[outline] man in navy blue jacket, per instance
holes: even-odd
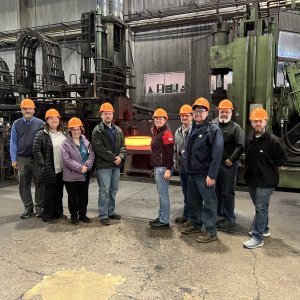
[[[184,234],[201,233],[196,242],[203,243],[208,243],[217,240],[216,218],[217,216],[217,200],[215,190],[215,185],[220,165],[222,159],[224,142],[222,133],[220,129],[217,125],[212,123],[207,120],[208,112],[210,108],[209,103],[205,98],[198,98],[193,105],[193,114],[194,122],[186,143],[184,153],[182,153],[185,170],[188,176],[187,191],[187,196],[190,209],[190,223],[182,228],[181,232]]]

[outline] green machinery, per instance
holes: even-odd
[[[250,131],[249,113],[255,106],[260,106],[266,109],[270,117],[268,125],[271,130],[284,141],[289,157],[287,165],[280,174],[280,187],[300,188],[300,25],[300,16],[299,11],[289,11],[278,8],[274,11],[268,8],[267,13],[262,11],[259,6],[259,0],[249,8],[246,17],[231,23],[219,21],[214,27],[209,57],[211,76],[215,78],[216,86],[212,96],[212,101],[216,106],[221,99],[227,98],[232,100],[234,104],[236,121],[241,125],[247,136]],[[237,178],[239,183],[242,179],[242,171]],[[295,23],[294,27],[290,24],[291,20]]]

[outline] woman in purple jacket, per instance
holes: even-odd
[[[61,149],[63,164],[63,177],[68,195],[68,205],[71,216],[71,223],[75,225],[79,225],[79,220],[89,224],[92,221],[86,216],[88,201],[88,192],[90,177],[90,171],[92,168],[95,156],[90,143],[83,134],[84,134],[83,124],[79,118],[73,117],[68,121],[68,132],[69,134],[63,143]]]

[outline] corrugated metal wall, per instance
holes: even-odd
[[[191,59],[192,63],[191,78],[191,95],[192,99],[196,99],[200,97],[204,97],[209,99],[210,95],[209,78],[209,49],[212,44],[212,35],[208,35],[200,38],[192,39],[192,50]]]
[[[290,12],[280,12],[279,15],[279,29],[282,30],[294,32],[300,32],[300,28],[298,20],[299,20],[300,12],[298,11],[292,11],[294,12],[288,11]]]
[[[135,12],[143,12],[147,11],[171,8],[178,7],[182,6],[195,5],[194,3],[209,3],[212,1],[208,0],[197,1],[187,0],[129,0],[129,10],[134,13]]]
[[[20,28],[19,4],[19,0],[0,0],[0,32],[14,30]]]
[[[77,20],[80,20],[81,16],[81,13],[96,9],[96,0],[59,0],[29,0],[29,27],[32,27],[46,25]]]
[[[136,77],[134,83],[136,90],[131,94],[136,103],[154,108],[157,106],[161,106],[167,109],[171,113],[177,113],[180,106],[186,103],[192,103],[196,97],[201,97],[196,91],[207,91],[207,83],[203,79],[196,81],[194,74],[204,76],[203,71],[203,65],[207,70],[208,62],[202,59],[200,65],[198,58],[204,55],[204,47],[200,46],[201,50],[198,54],[196,49],[197,43],[192,48],[192,40],[209,33],[211,29],[211,24],[196,24],[198,25],[179,26],[171,28],[148,31],[143,31],[136,33],[133,37],[134,58],[135,64],[134,73]],[[163,73],[166,72],[185,72],[185,93],[171,94],[157,94],[153,95],[145,94],[145,88],[144,75],[151,73]],[[197,70],[194,69],[197,64]],[[195,52],[193,56],[191,52]]]
[[[7,64],[10,71],[11,72],[13,72],[15,67],[15,51],[11,49],[7,50],[1,50],[0,52],[0,56]]]

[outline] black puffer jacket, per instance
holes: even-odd
[[[56,177],[54,163],[53,151],[53,147],[51,139],[49,133],[46,129],[43,128],[36,134],[32,150],[34,158],[37,163],[38,167],[37,181],[46,185],[56,185]]]

